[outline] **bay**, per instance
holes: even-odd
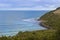
[[[15,10],[3,10],[1,11],[0,12],[0,35],[10,35],[8,36],[12,35],[16,35],[19,31],[31,31],[40,30],[44,30],[46,28],[44,28],[38,24],[37,19],[39,18],[47,12],[49,12],[45,10],[37,11],[27,11]]]

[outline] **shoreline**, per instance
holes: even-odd
[[[49,26],[44,24],[44,22],[47,22],[45,21],[41,20],[37,20],[39,21],[39,25],[47,29],[51,29]]]

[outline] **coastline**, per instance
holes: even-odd
[[[43,23],[48,22],[43,20],[39,19],[41,20],[38,19],[39,23],[39,25],[47,29],[52,29],[47,25]]]
[[[47,29],[50,29],[49,26],[48,26],[41,22],[39,25]]]

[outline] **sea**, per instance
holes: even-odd
[[[0,36],[3,36],[1,35],[5,36],[5,35],[9,36],[16,35],[18,32],[23,31],[21,32],[30,31],[43,30],[47,29],[39,25],[39,22],[37,20],[47,12],[49,11],[47,10],[42,10],[36,11],[35,9],[35,11],[21,10],[0,10]]]

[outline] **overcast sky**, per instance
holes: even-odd
[[[49,10],[54,9],[60,6],[60,0],[0,0],[0,10]]]

